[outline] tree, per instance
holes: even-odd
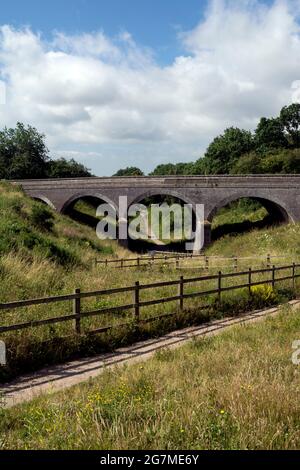
[[[162,164],[157,166],[151,174],[150,172],[150,176],[166,176],[187,175],[192,174],[193,163],[179,163],[175,164],[170,163],[166,164]]]
[[[205,158],[202,157],[192,164],[191,173],[193,175],[204,175],[207,173],[206,162]]]
[[[63,158],[56,160],[51,160],[49,156],[49,152],[45,142],[45,136],[37,131],[34,127],[25,125],[18,122],[15,128],[5,128],[0,133],[0,179],[18,179],[57,178],[85,177],[91,176],[90,171],[83,165],[72,159],[69,161]]]
[[[300,147],[300,103],[295,103],[288,106],[282,108],[280,115],[280,120],[283,126],[284,131],[287,137],[287,139],[291,147],[296,148]]]
[[[161,164],[156,167],[150,174],[150,176],[166,176],[175,175],[176,173],[175,165],[171,163],[166,163],[168,164]]]
[[[232,174],[284,173],[299,173],[299,153],[294,151],[300,148],[300,104],[295,103],[283,108],[278,118],[262,118],[259,123],[254,134],[248,131],[232,127],[225,130],[223,134],[215,138],[208,147],[204,157],[193,163],[184,163],[174,164],[170,163],[158,165],[150,175],[158,176],[171,175]]]
[[[120,169],[116,174],[112,175],[116,177],[133,176],[144,176],[144,174],[139,168],[135,167],[128,167],[124,169]]]
[[[256,129],[254,138],[255,142],[255,146],[256,150],[265,153],[271,150],[288,147],[288,142],[284,132],[284,127],[282,123],[280,118],[272,118],[270,119],[266,118],[262,118],[259,123]]]
[[[241,156],[235,163],[231,169],[230,174],[257,174],[264,173],[263,166],[263,162],[262,164],[263,159],[261,155],[253,151],[247,154]]]
[[[263,173],[284,174],[300,174],[300,149],[285,149],[279,151],[276,153],[271,153],[263,158],[262,162],[263,166]]]
[[[0,133],[0,177],[3,179],[22,179],[29,178],[33,179],[46,177],[47,173],[47,164],[49,160],[49,153],[45,143],[45,136],[39,133],[35,128],[31,126],[25,127],[24,124],[18,122],[15,129],[11,128],[5,128]]]
[[[51,178],[69,178],[88,177],[92,176],[89,169],[88,169],[82,164],[77,162],[73,159],[67,160],[65,158],[61,158],[57,160],[51,160],[48,164],[47,176]]]
[[[253,150],[253,140],[251,132],[232,127],[225,130],[223,135],[215,138],[206,151],[204,165],[208,174],[228,174],[234,164],[238,159],[242,155]]]

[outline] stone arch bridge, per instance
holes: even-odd
[[[17,181],[14,183],[20,184],[27,195],[38,200],[43,201],[59,212],[64,213],[82,197],[93,197],[111,204],[117,209],[120,196],[127,196],[128,206],[134,203],[141,202],[146,198],[151,196],[170,195],[178,198],[184,202],[193,205],[204,204],[206,227],[206,244],[210,243],[210,225],[217,211],[228,204],[241,198],[252,198],[261,202],[272,216],[282,222],[293,223],[300,222],[300,175],[251,175],[247,176],[179,176],[157,177],[113,177],[66,179],[28,180]]]

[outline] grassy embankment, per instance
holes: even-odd
[[[198,340],[176,350],[158,352],[154,358],[138,366],[123,367],[106,372],[98,379],[54,395],[45,396],[25,405],[1,411],[0,430],[0,448],[8,449],[174,449],[300,449],[300,402],[299,398],[300,382],[299,367],[292,364],[292,343],[300,337],[300,311],[292,313],[286,307],[281,314],[253,325],[235,327],[215,337]]]
[[[132,285],[137,279],[143,284],[155,281],[177,279],[182,274],[192,277],[200,275],[199,264],[192,265],[187,274],[175,270],[174,266],[126,271],[105,268],[94,264],[94,258],[116,256],[120,257],[133,255],[113,242],[98,240],[94,230],[67,217],[52,213],[49,220],[46,212],[42,218],[43,206],[31,200],[15,187],[5,184],[0,184],[0,250],[1,254],[0,269],[0,296],[2,302],[53,295],[72,293],[75,287],[87,291]],[[290,284],[280,286],[280,291],[260,291],[249,300],[247,291],[224,294],[221,306],[215,303],[215,298],[185,300],[185,311],[176,315],[172,321],[162,321],[139,327],[133,323],[127,328],[117,328],[111,333],[95,337],[73,335],[73,326],[70,322],[2,335],[8,347],[8,367],[0,369],[0,381],[25,371],[34,370],[47,364],[56,363],[81,355],[90,355],[140,338],[159,334],[170,329],[192,323],[196,323],[213,318],[283,301],[295,294],[290,288]],[[300,254],[299,225],[254,232],[233,238],[228,236],[218,241],[207,251],[211,254],[241,255],[278,254],[288,253],[294,259]],[[64,315],[72,312],[72,305],[68,302],[2,312],[0,316],[0,326]],[[93,310],[132,302],[132,293],[93,299],[83,302],[83,310]],[[133,318],[132,311],[119,314],[83,319],[83,330],[93,329],[105,325],[122,323]],[[144,308],[142,314],[143,318],[169,312],[177,312],[175,303]],[[142,300],[174,295],[174,288],[163,288],[156,292],[146,291],[142,294]],[[216,287],[215,283],[208,282],[201,285],[201,290]],[[209,302],[212,307],[204,312],[198,309]],[[199,284],[187,288],[186,292],[199,290]],[[248,260],[244,266],[250,266]]]

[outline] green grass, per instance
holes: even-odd
[[[300,449],[300,409],[299,392],[300,382],[299,367],[292,364],[292,344],[300,336],[300,311],[293,312],[286,308],[279,315],[256,324],[235,327],[215,337],[196,340],[176,350],[158,352],[153,359],[139,365],[129,366],[107,371],[97,379],[57,394],[43,397],[9,410],[2,410],[0,424],[0,445],[2,449],[166,449],[170,450],[195,449]]]
[[[212,230],[223,225],[232,224],[237,224],[242,223],[247,221],[252,222],[257,222],[263,220],[268,214],[267,210],[258,202],[254,201],[250,199],[243,199],[232,203],[230,205],[219,210],[213,220],[212,226]]]
[[[300,254],[300,238],[299,236],[300,224],[283,224],[258,228],[254,228],[244,233],[238,234],[234,233],[226,235],[216,241],[206,250],[208,255],[245,257],[254,255],[259,256],[264,256],[269,253],[274,256],[279,256],[286,255],[292,258],[298,258]],[[242,200],[232,204],[228,207],[221,209],[213,220],[212,229],[218,229],[223,225],[227,225],[242,224],[248,221],[253,223],[261,221],[267,216],[267,211],[259,203],[249,200]]]
[[[300,255],[300,223],[296,224],[281,225],[258,230],[253,230],[247,233],[241,234],[237,236],[232,236],[228,235],[218,240],[206,250],[208,255],[229,256],[237,256],[241,257],[254,256],[266,256],[268,253],[274,256],[287,256],[297,259]],[[282,260],[280,264],[285,263]]]

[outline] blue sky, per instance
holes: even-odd
[[[10,24],[16,27],[27,25],[49,37],[53,30],[59,30],[69,34],[91,31],[103,30],[106,35],[113,36],[124,30],[129,31],[137,42],[153,48],[159,63],[170,63],[181,50],[180,44],[177,39],[178,30],[189,30],[195,27],[203,16],[207,4],[207,0],[61,0],[25,0],[12,0],[8,2],[3,2],[1,6],[1,24]]]
[[[235,126],[253,130],[262,116],[276,116],[283,106],[300,99],[300,30],[299,26],[300,0],[150,0],[61,0],[43,1],[33,0],[19,1],[2,2],[0,17],[0,127],[13,126],[19,121],[33,125],[46,135],[47,143],[53,157],[72,157],[84,163],[97,175],[111,175],[120,168],[134,165],[149,173],[159,163],[191,161],[203,156],[208,144],[227,127]]]

